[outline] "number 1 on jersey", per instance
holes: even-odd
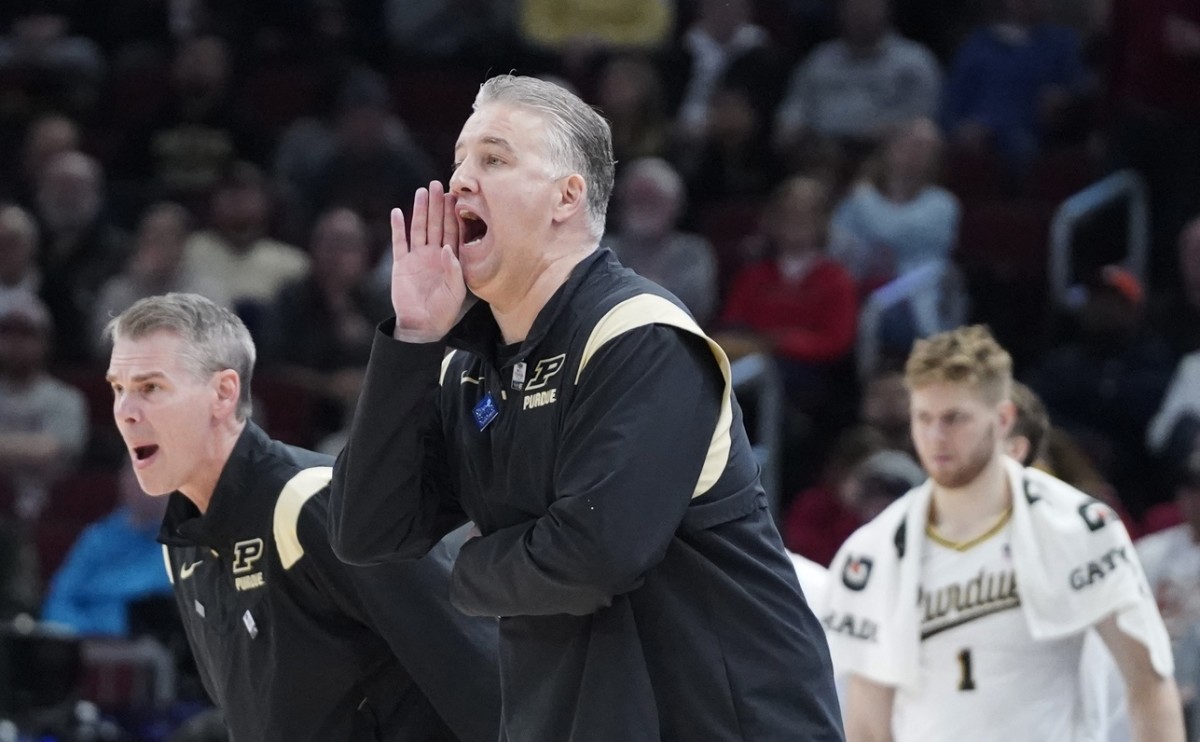
[[[960,681],[958,687],[959,691],[972,691],[976,689],[973,674],[971,653],[970,649],[963,649],[957,656],[960,667]]]

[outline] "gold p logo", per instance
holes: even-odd
[[[553,357],[539,360],[535,367],[531,378],[529,382],[525,387],[524,392],[533,391],[545,387],[550,378],[551,378],[560,372],[565,362],[565,354],[560,354]]]
[[[236,542],[234,546],[233,574],[237,575],[249,572],[254,569],[254,564],[262,557],[264,548],[263,540],[258,538]]]

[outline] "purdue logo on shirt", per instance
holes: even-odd
[[[873,560],[868,557],[857,557],[849,555],[845,564],[842,575],[843,584],[849,589],[856,591],[864,590],[868,582],[873,564]]]
[[[235,576],[235,585],[240,592],[264,586],[265,582],[262,572],[256,572],[249,574],[254,568],[255,563],[264,555],[264,544],[261,537],[237,542],[233,546],[234,558],[232,569]]]
[[[529,383],[524,386],[525,395],[523,400],[522,409],[526,410],[554,403],[557,401],[557,389],[551,389],[542,391],[550,380],[562,370],[565,364],[566,353],[540,360],[535,365]]]

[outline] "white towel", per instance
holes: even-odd
[[[1125,527],[1110,508],[1053,477],[1006,458],[1005,464],[1012,493],[1012,556],[1023,612],[1032,636],[1041,641],[1077,634],[1116,612],[1119,629],[1147,645],[1155,670],[1167,678],[1174,672],[1169,639]],[[845,669],[884,685],[916,688],[919,663],[918,582],[932,488],[928,481],[899,499],[848,539],[833,562],[832,577],[823,618],[831,642]]]

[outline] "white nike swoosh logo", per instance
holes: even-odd
[[[179,575],[181,580],[185,580],[191,577],[196,568],[202,563],[202,559],[201,561],[197,561],[190,564],[186,564],[181,567]]]
[[[470,377],[466,371],[463,371],[461,377],[460,383],[470,383],[478,385],[482,383],[484,377],[473,378],[475,377]]]

